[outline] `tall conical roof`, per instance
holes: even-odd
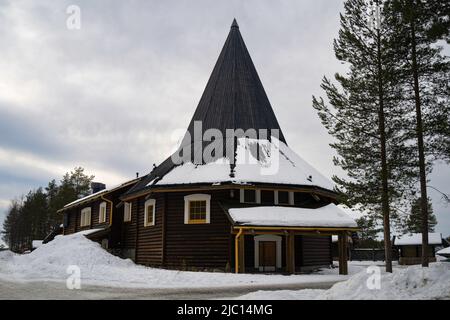
[[[194,133],[194,122],[201,122],[203,132],[208,129],[219,129],[227,142],[236,138],[227,136],[227,129],[241,129],[245,131],[249,129],[254,129],[258,132],[262,129],[268,130],[265,137],[259,135],[254,139],[239,138],[236,145],[231,159],[227,156],[223,158],[218,157],[219,163],[206,161],[202,165],[196,162],[173,163],[172,156],[168,158],[126,193],[125,197],[156,186],[176,184],[189,184],[227,182],[236,183],[273,183],[319,187],[323,189],[332,190],[333,186],[329,181],[292,151],[287,145],[285,139],[256,70],[242,37],[236,20],[234,18],[230,31],[198,105],[188,127],[188,134],[183,141],[182,146],[189,144],[193,146],[202,136],[197,137]],[[279,143],[275,148],[281,156],[280,161],[280,169],[276,174],[261,176],[260,171],[275,154],[268,153],[272,138],[275,143]],[[229,162],[243,157],[249,150],[253,150],[256,164],[238,164]],[[272,134],[271,130],[278,129],[278,134]],[[195,149],[193,155],[200,150]],[[260,142],[266,138],[266,143]]]
[[[221,131],[225,138],[226,129],[241,129],[245,130],[252,129],[258,130],[263,129],[271,130],[279,129],[279,141],[286,142],[278,122],[242,37],[236,19],[234,19],[227,38],[195,112],[189,125],[188,130],[193,140],[194,132],[194,121],[201,121],[203,131],[213,128]]]

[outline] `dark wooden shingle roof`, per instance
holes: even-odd
[[[252,129],[258,130],[263,129],[271,130],[279,129],[278,139],[286,144],[285,139],[256,70],[240,32],[238,24],[234,18],[230,31],[201,98],[188,127],[191,139],[183,140],[183,143],[193,143],[194,137],[194,121],[201,121],[203,131],[212,128],[220,130],[226,140],[226,129],[241,129],[245,130]],[[136,193],[147,188],[149,183],[160,179],[176,166],[169,157],[127,192],[124,196]]]
[[[210,77],[197,108],[188,127],[192,139],[194,135],[194,121],[202,121],[203,131],[212,128],[220,130],[225,138],[225,129],[256,129],[279,130],[279,140],[286,143],[277,120],[240,32],[238,23],[234,20],[225,43]]]

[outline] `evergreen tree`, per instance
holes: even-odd
[[[445,36],[445,32],[440,30],[439,25],[443,24],[441,20],[436,21],[436,16],[442,16],[442,12],[448,11],[448,5],[441,1],[433,0],[391,0],[386,3],[387,23],[395,29],[394,33],[396,37],[393,49],[396,53],[394,58],[401,63],[401,67],[397,70],[403,83],[402,91],[405,98],[404,102],[410,106],[409,115],[412,120],[411,127],[415,129],[410,131],[411,137],[416,140],[419,169],[418,179],[420,184],[420,192],[422,219],[422,266],[428,266],[428,218],[427,173],[431,171],[431,161],[438,159],[450,160],[450,107],[449,103],[450,91],[450,61],[441,55],[442,48],[435,45],[436,39]],[[403,118],[407,119],[408,110]]]
[[[349,178],[332,177],[343,197],[343,201],[350,207],[361,207],[383,221],[386,261],[386,270],[392,273],[390,234],[390,218],[398,216],[397,208],[407,201],[414,187],[413,182],[415,163],[411,162],[413,149],[406,142],[405,133],[407,129],[402,118],[404,111],[401,102],[403,98],[398,89],[398,80],[394,71],[397,67],[396,60],[392,59],[392,31],[383,19],[378,18],[377,28],[371,27],[368,21],[373,21],[369,2],[362,0],[347,0],[344,5],[344,12],[341,16],[341,27],[338,38],[334,42],[334,48],[337,59],[348,65],[349,69],[346,75],[335,74],[336,85],[325,77],[321,86],[327,96],[329,105],[322,99],[313,98],[313,107],[317,110],[321,121],[335,139],[331,145],[339,155],[334,158],[334,164],[344,169]]]
[[[20,241],[21,235],[19,228],[19,221],[21,213],[21,209],[22,207],[21,202],[17,200],[13,200],[8,210],[7,215],[3,223],[2,240],[7,244],[11,251],[18,251],[21,245]]]
[[[410,214],[406,219],[404,224],[404,228],[403,233],[422,233],[422,219],[421,204],[421,200],[422,199],[418,198],[413,201],[411,205]],[[428,232],[434,232],[434,228],[437,223],[436,217],[433,213],[432,205],[429,198],[428,205]]]
[[[375,220],[373,216],[363,216],[355,220],[356,221],[359,229],[358,233],[358,237],[361,241],[370,240],[375,240],[377,237],[378,233],[382,232],[382,230],[378,225],[376,219]]]
[[[3,225],[3,233],[2,238],[8,245],[12,251],[19,252],[31,248],[31,244],[32,240],[43,240],[56,224],[61,224],[62,217],[56,212],[66,204],[85,196],[90,193],[90,184],[94,177],[86,175],[83,168],[77,167],[72,171],[64,175],[59,186],[57,184],[55,180],[50,181],[44,191],[42,187],[29,192],[21,201],[12,201]]]

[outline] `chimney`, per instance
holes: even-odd
[[[105,189],[106,187],[107,186],[103,183],[97,182],[91,182],[91,186],[92,192],[93,194]]]

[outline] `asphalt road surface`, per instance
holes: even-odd
[[[127,288],[120,288],[96,286],[83,286],[78,290],[70,290],[66,288],[65,282],[11,282],[0,280],[0,299],[23,299],[27,300],[40,299],[49,299],[64,300],[73,299],[77,300],[88,299],[129,299],[133,300],[140,299],[169,299],[173,300],[180,299],[224,299],[236,297],[251,292],[259,290],[289,290],[312,289],[329,289],[335,282],[311,283],[296,284],[244,286],[229,288],[224,287],[212,288],[193,288],[189,289],[185,288],[155,289]]]

